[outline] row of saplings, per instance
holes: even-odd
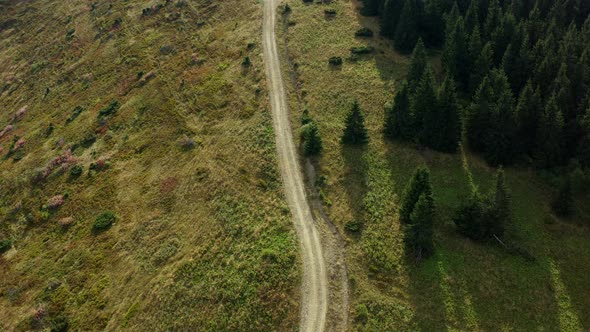
[[[482,242],[497,242],[504,246],[502,239],[506,227],[511,220],[510,198],[505,181],[504,171],[501,167],[496,173],[495,185],[488,195],[482,195],[470,178],[471,190],[470,197],[455,211],[453,219],[460,233],[474,240]],[[430,174],[427,168],[418,168],[414,174],[404,193],[399,212],[400,222],[406,225],[406,244],[409,251],[414,254],[417,259],[425,258],[433,254],[433,228],[436,211],[436,207],[430,180]],[[514,251],[516,248],[507,248]]]

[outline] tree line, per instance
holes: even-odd
[[[387,111],[386,134],[390,137],[416,141],[437,150],[451,152],[455,149],[463,128],[468,147],[481,154],[491,165],[507,165],[518,162],[526,162],[540,168],[550,168],[565,165],[574,159],[587,169],[590,165],[590,2],[575,0],[460,0],[364,0],[363,14],[380,16],[381,34],[394,39],[394,46],[403,53],[413,50],[412,61],[406,82],[399,88],[392,105]],[[442,63],[444,82],[438,88],[427,61],[426,48],[442,48]]]

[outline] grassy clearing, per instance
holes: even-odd
[[[270,116],[268,110],[259,38],[262,11],[257,1],[228,1],[219,4],[206,1],[174,1],[142,17],[142,10],[165,1],[104,1],[92,5],[84,1],[0,2],[0,33],[0,125],[14,128],[0,139],[0,239],[11,239],[13,248],[0,256],[0,330],[44,329],[66,319],[71,330],[168,330],[177,328],[196,330],[288,330],[297,325],[299,272],[295,235],[290,225],[288,208],[282,198]],[[96,217],[106,211],[113,211],[117,218],[110,228],[92,231]],[[64,195],[64,204],[52,210],[42,208],[55,195]],[[26,140],[18,152],[7,156],[16,135]],[[27,112],[21,119],[12,120],[14,113],[27,104]],[[247,70],[241,64],[246,55],[253,62]],[[72,155],[63,154],[71,147]]]
[[[355,10],[356,2],[338,0],[326,5],[289,1],[292,11],[289,16],[285,39],[291,61],[294,65],[298,86],[293,91],[292,108],[296,110],[307,104],[312,117],[317,120],[324,144],[324,154],[318,161],[319,174],[327,178],[322,190],[329,215],[348,239],[347,257],[352,295],[352,329],[367,331],[402,330],[515,330],[522,331],[545,330],[577,331],[590,328],[590,282],[586,276],[590,271],[590,231],[587,226],[587,214],[580,213],[578,219],[570,221],[559,220],[550,213],[550,190],[531,170],[507,169],[506,173],[513,199],[514,224],[509,231],[510,238],[535,256],[534,262],[507,253],[498,246],[476,244],[456,234],[451,220],[452,212],[470,192],[462,156],[421,151],[412,146],[383,141],[381,133],[384,104],[391,101],[397,83],[403,78],[409,59],[395,54],[386,40],[354,37],[360,27],[368,27],[378,32],[377,24],[373,19],[360,17]],[[395,214],[399,197],[415,168],[426,164],[431,171],[438,214],[435,236],[436,255],[420,264],[405,259],[402,229]],[[339,143],[344,117],[355,97],[365,111],[372,142],[364,149],[343,148]],[[482,192],[490,191],[495,171],[467,152],[467,168]],[[373,46],[375,53],[351,58],[350,47]],[[352,221],[363,224],[360,234],[347,231],[345,225]],[[336,56],[344,58],[342,66],[329,66],[329,58]],[[335,9],[336,17],[325,17],[325,9]],[[299,121],[296,113],[292,121]]]

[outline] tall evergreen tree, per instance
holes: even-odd
[[[422,193],[419,197],[411,214],[410,219],[411,223],[406,237],[406,241],[409,247],[413,250],[416,257],[420,259],[429,257],[433,252],[433,229],[435,210],[433,198],[427,193]]]
[[[458,232],[474,240],[483,240],[486,236],[481,224],[484,213],[484,206],[483,199],[479,193],[474,189],[471,193],[468,199],[463,201],[453,217],[453,221],[457,227]]]
[[[502,16],[502,11],[498,0],[490,0],[485,21],[483,33],[486,39],[490,40],[494,31],[500,24]]]
[[[508,14],[502,16],[500,23],[492,32],[491,39],[493,47],[494,57],[494,64],[497,66],[501,64],[502,58],[508,46],[511,42],[516,34],[518,33],[516,21],[514,17],[511,13],[506,13]],[[512,47],[519,47],[520,40]]]
[[[468,85],[469,77],[469,67],[468,69],[469,60],[466,35],[463,25],[463,21],[460,17],[455,23],[454,27],[446,37],[445,43],[445,47],[443,51],[443,66],[447,74],[455,80],[458,86],[462,89]]]
[[[404,192],[401,206],[399,211],[400,213],[400,221],[403,223],[411,223],[411,215],[421,195],[424,195],[426,199],[432,199],[432,188],[430,180],[430,171],[426,168],[418,168],[413,175],[411,180],[406,187]]]
[[[482,49],[478,55],[475,61],[470,74],[469,79],[469,93],[472,95],[477,91],[483,80],[489,73],[491,69],[492,65],[492,53],[493,55],[491,44],[488,42]]]
[[[420,21],[420,31],[427,45],[434,47],[439,47],[443,45],[444,41],[445,22],[443,14],[445,10],[443,1],[439,0],[432,0],[424,3],[424,14]]]
[[[537,132],[536,143],[537,143],[535,156],[538,166],[543,167],[550,167],[560,164],[562,160],[563,138],[563,134],[564,122],[562,113],[557,103],[557,99],[555,95],[553,95],[546,104],[545,109],[539,121],[539,127]]]
[[[438,94],[438,111],[440,115],[441,124],[438,139],[433,146],[436,150],[453,153],[457,150],[461,134],[461,122],[459,106],[455,85],[451,78],[447,78],[440,87]]]
[[[419,13],[415,0],[405,0],[403,8],[398,22],[396,28],[394,38],[394,45],[397,50],[403,53],[409,53],[415,46],[418,40],[418,25]]]
[[[345,123],[345,127],[341,141],[343,144],[358,145],[367,143],[369,138],[367,130],[364,123],[364,116],[357,101],[355,100],[351,109],[347,116]]]
[[[437,104],[435,85],[432,69],[428,65],[424,72],[419,85],[415,93],[411,99],[411,113],[414,120],[414,126],[418,134],[418,139],[420,143],[428,145],[430,140],[430,134],[431,134],[425,126],[426,122],[430,123],[436,121],[437,115],[435,111]]]
[[[419,39],[413,52],[409,70],[408,72],[407,79],[408,86],[411,93],[415,92],[423,76],[425,69],[427,65],[427,60],[426,51],[422,39]]]
[[[407,82],[404,82],[394,98],[393,104],[385,107],[385,116],[384,133],[387,138],[394,139],[410,140],[414,136],[413,127],[413,120],[410,111],[410,93]]]
[[[516,126],[513,108],[513,97],[505,74],[500,70],[492,70],[489,75],[485,78],[477,92],[468,113],[466,124],[466,131],[468,140],[471,147],[476,151],[483,152],[486,159],[489,163],[497,165],[511,163],[513,155],[513,143]]]
[[[520,94],[516,110],[517,124],[518,150],[520,153],[531,154],[535,146],[539,120],[542,113],[542,104],[541,98],[537,90],[534,89],[530,79]]]
[[[382,35],[388,37],[393,38],[395,35],[395,33],[399,19],[400,14],[402,10],[404,4],[404,0],[384,0],[383,11],[381,14],[380,27]]]
[[[473,0],[472,2],[471,0],[467,11],[465,15],[464,26],[465,24],[465,29],[470,35],[473,33],[474,29],[480,30],[479,11],[479,3],[477,0]]]
[[[320,154],[323,148],[322,140],[319,134],[319,131],[315,122],[311,121],[302,127],[303,149],[305,156],[314,156]]]

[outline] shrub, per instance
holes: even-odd
[[[109,164],[105,159],[98,159],[97,161],[90,164],[89,166],[89,170],[100,171],[104,170],[104,169],[108,168]]]
[[[338,66],[342,65],[343,61],[341,57],[338,57],[334,56],[329,59],[329,64],[333,66]]]
[[[349,232],[354,233],[359,232],[362,226],[362,223],[358,221],[354,220],[350,220],[352,221],[348,221],[345,225],[345,229]]]
[[[60,314],[52,319],[50,323],[51,327],[50,328],[50,332],[67,332],[69,329],[69,321],[67,317],[62,314]]]
[[[65,200],[63,195],[57,195],[55,196],[50,198],[47,203],[46,206],[47,209],[55,209],[59,207],[64,204]]]
[[[242,62],[242,66],[247,67],[249,67],[251,64],[251,60],[249,56],[248,56],[244,57],[244,58]]]
[[[7,239],[2,239],[4,240],[0,240],[0,254],[5,252],[11,249],[12,245],[12,241],[11,241]]]
[[[76,106],[78,107],[75,107],[71,114],[66,120],[66,124],[68,124],[77,118],[84,110],[85,109],[80,106]]]
[[[70,169],[70,177],[72,178],[76,178],[82,175],[83,173],[83,167],[79,165],[76,165]]]
[[[182,135],[184,136],[180,138],[178,142],[179,147],[183,150],[187,151],[195,148],[196,147],[196,143],[194,139],[191,138],[186,135]]]
[[[113,114],[116,113],[120,106],[118,101],[117,100],[113,100],[109,105],[99,111],[99,115],[98,116],[99,118],[108,116]]]
[[[169,55],[177,52],[174,46],[170,45],[164,45],[160,47],[159,51],[161,55]]]
[[[352,47],[350,50],[353,55],[360,55],[369,54],[374,52],[374,48],[370,46],[359,46],[357,47]]]
[[[61,218],[58,222],[61,227],[65,229],[70,227],[74,222],[74,218],[72,217],[64,217],[66,218]]]
[[[109,211],[107,211],[102,213],[96,218],[93,226],[93,230],[96,231],[102,231],[107,229],[111,227],[112,225],[116,220],[116,216],[113,212]]]
[[[95,134],[91,132],[89,132],[82,140],[80,144],[81,146],[85,148],[89,148],[91,146],[96,142],[97,138]]]
[[[355,32],[355,36],[358,37],[373,37],[373,32],[371,29],[364,27],[362,28],[361,28]]]
[[[335,9],[325,9],[324,12],[325,16],[329,17],[333,17],[336,16],[337,13]]]

